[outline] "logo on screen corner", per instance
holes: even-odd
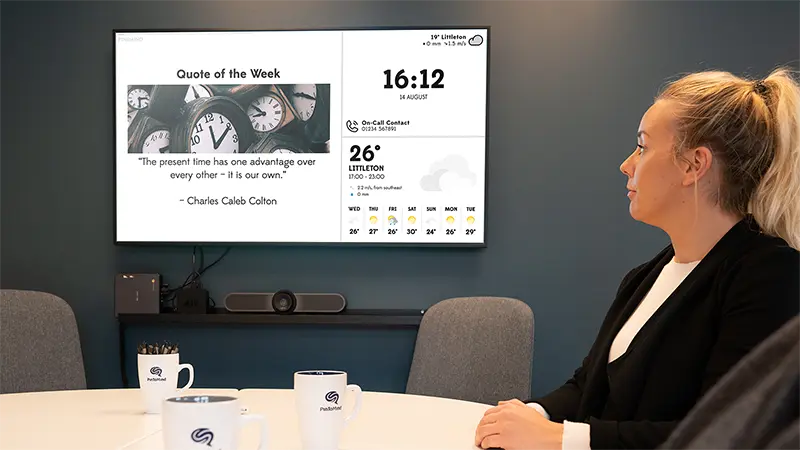
[[[205,444],[210,447],[214,437],[213,431],[207,428],[196,428],[191,434],[191,438],[193,442],[198,443]]]

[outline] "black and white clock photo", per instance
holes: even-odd
[[[189,85],[129,85],[127,91],[128,153],[328,153],[330,133],[330,84],[226,85],[193,84]]]

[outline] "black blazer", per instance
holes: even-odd
[[[671,432],[710,387],[750,350],[798,313],[800,301],[800,253],[787,245],[783,240],[762,234],[754,221],[749,216],[736,224],[692,271],[636,335],[625,354],[609,364],[608,355],[613,339],[653,284],[662,269],[674,256],[672,245],[668,246],[650,261],[630,271],[621,282],[615,299],[586,358],[566,384],[542,398],[528,400],[540,403],[556,422],[568,421],[590,423],[590,444],[592,449],[611,448],[655,448],[664,442]]]

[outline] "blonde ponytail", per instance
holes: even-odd
[[[779,68],[762,80],[747,80],[723,71],[708,71],[689,74],[667,85],[655,100],[671,100],[675,105],[675,125],[676,133],[675,156],[679,159],[683,150],[704,146],[709,147],[720,164],[722,182],[717,192],[709,193],[723,210],[742,216],[751,214],[764,233],[781,238],[791,247],[800,251],[800,84],[792,78],[790,69]]]
[[[766,89],[764,94],[772,121],[772,130],[775,137],[773,161],[750,201],[749,209],[764,232],[784,239],[793,248],[800,249],[800,88],[787,69],[780,69],[773,72],[762,82]]]

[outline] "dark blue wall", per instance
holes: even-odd
[[[470,295],[514,296],[530,303],[536,317],[533,393],[541,394],[563,383],[587,351],[621,278],[628,269],[648,258],[668,242],[661,232],[633,221],[628,214],[624,177],[617,168],[634,146],[638,121],[663,81],[682,72],[713,68],[762,76],[779,63],[797,66],[800,7],[797,2],[423,2],[176,2],[2,2],[2,258],[1,287],[47,290],[63,297],[76,310],[90,387],[119,387],[117,327],[113,313],[113,276],[120,271],[159,271],[174,285],[191,269],[190,248],[167,247],[122,248],[113,245],[112,28],[260,28],[391,25],[491,25],[491,89],[487,249],[453,249],[258,247],[236,248],[203,279],[218,300],[230,291],[267,291],[279,289],[343,292],[352,308],[425,308],[446,297]],[[183,358],[197,367],[196,386],[289,387],[292,371],[302,368],[343,368],[365,389],[403,391],[415,338],[414,331],[250,327],[246,328],[136,328],[127,335],[131,351],[138,340],[169,338],[183,343]]]

